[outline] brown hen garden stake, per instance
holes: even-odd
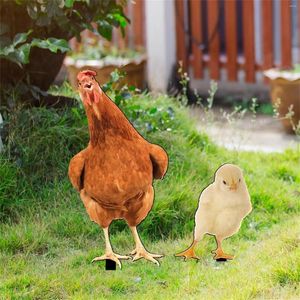
[[[150,143],[141,136],[127,119],[123,113],[101,89],[95,78],[96,72],[89,70],[79,72],[77,77],[79,91],[86,113],[88,120],[90,139],[88,146],[71,159],[69,167],[69,177],[72,184],[79,193],[90,219],[103,228],[106,248],[104,255],[94,258],[93,261],[112,260],[121,267],[120,260],[132,258],[130,256],[115,254],[112,248],[109,237],[109,226],[114,219],[124,219],[130,227],[136,245],[134,250],[129,254],[133,256],[133,261],[143,258],[159,265],[157,258],[164,256],[159,254],[153,254],[147,251],[141,241],[136,227],[146,218],[152,207],[154,198],[153,179],[162,179],[167,171],[168,163],[168,156],[162,147]]]

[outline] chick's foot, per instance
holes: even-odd
[[[218,249],[212,252],[215,253],[214,258],[216,260],[231,260],[235,257],[232,255],[224,253],[222,249]]]
[[[186,250],[182,252],[175,255],[177,257],[184,257],[184,259],[191,258],[199,260],[200,259],[195,253],[194,247],[191,247]]]
[[[124,256],[117,254],[116,254],[113,252],[108,252],[103,255],[98,257],[95,257],[92,261],[92,263],[98,261],[100,261],[108,259],[113,261],[116,262],[120,269],[121,269],[122,266],[120,260],[124,259],[125,260],[131,259],[131,257],[129,256]]]

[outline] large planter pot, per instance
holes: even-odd
[[[76,60],[70,57],[66,57],[64,63],[67,68],[68,73],[68,77],[71,85],[76,89],[77,87],[77,75],[80,71],[85,69],[89,69],[93,70],[97,72],[96,78],[100,85],[107,83],[109,81],[111,72],[112,72],[116,69],[126,72],[126,75],[122,82],[125,83],[129,86],[133,85],[134,86],[141,89],[145,87],[145,75],[146,57],[142,56],[137,59],[129,59],[119,58],[107,60]]]
[[[0,85],[9,84],[15,85],[21,81],[25,81],[30,84],[39,87],[42,91],[47,91],[57,75],[63,63],[65,53],[58,52],[54,53],[48,50],[35,47],[33,47],[30,52],[29,63],[20,68],[16,63],[5,59],[0,59]],[[45,39],[49,37],[54,37],[68,40],[72,37],[67,33],[62,32],[59,27],[56,26],[51,28],[41,27],[35,24],[37,20],[33,20],[26,12],[26,7],[25,2],[31,3],[33,6],[35,1],[15,1],[0,1],[0,9],[1,23],[0,27],[4,29],[1,34],[6,34],[11,38],[21,32],[27,32],[32,29],[36,34],[35,38]],[[5,41],[5,35],[0,37]],[[5,33],[7,28],[9,32]],[[5,24],[9,26],[6,28]]]
[[[278,108],[279,116],[284,127],[287,132],[291,133],[294,132],[292,122],[296,127],[300,121],[300,73],[295,73],[280,71],[276,69],[271,69],[263,73],[270,79],[270,94],[273,105]],[[293,111],[293,115],[291,119],[286,117],[290,109]]]

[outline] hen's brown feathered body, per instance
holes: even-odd
[[[90,142],[86,148],[72,158],[69,168],[69,176],[72,184],[79,191],[86,209],[91,219],[103,228],[107,228],[114,219],[125,219],[130,227],[135,227],[146,217],[152,207],[154,194],[152,184],[154,178],[162,178],[167,170],[168,160],[166,152],[159,146],[150,143],[137,132],[118,107],[103,93],[93,77],[88,75],[81,77],[82,85],[88,82],[93,84],[92,89],[80,88],[80,92],[85,108],[88,120],[90,136]]]

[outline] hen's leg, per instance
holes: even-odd
[[[104,228],[103,227],[105,238],[105,243],[106,247],[105,254],[99,257],[94,258],[92,261],[92,262],[104,260],[109,259],[115,261],[121,269],[121,264],[120,259],[128,259],[132,258],[129,256],[125,256],[119,255],[114,253],[112,249],[109,237],[109,231],[108,227]]]
[[[214,259],[217,260],[230,260],[234,258],[234,256],[229,254],[224,253],[221,245],[223,239],[216,237],[217,247],[217,249],[212,253],[215,253]]]
[[[138,234],[136,226],[130,226],[136,245],[136,246],[135,250],[130,253],[133,255],[134,255],[133,260],[134,261],[144,258],[152,262],[157,264],[159,267],[159,262],[154,258],[158,258],[163,257],[163,255],[155,254],[153,254],[147,251],[143,245]]]
[[[110,219],[108,218],[107,211],[101,208],[101,206],[90,197],[87,194],[83,188],[80,193],[81,198],[83,202],[89,216],[91,220],[95,222],[100,226],[102,227],[104,232],[106,249],[105,254],[99,257],[94,258],[92,262],[97,261],[108,259],[110,259],[116,262],[119,266],[121,269],[121,264],[119,260],[120,259],[128,259],[131,257],[127,256],[122,256],[114,253],[111,246],[109,238],[109,229]],[[106,219],[106,220],[109,220],[105,222],[102,221]],[[103,218],[99,218],[100,215]]]

